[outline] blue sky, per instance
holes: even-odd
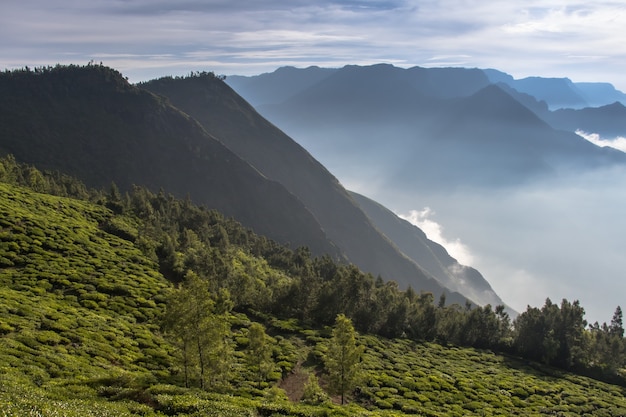
[[[574,81],[607,81],[626,91],[626,43],[623,39],[626,5],[623,1],[580,2],[549,0],[519,2],[466,0],[322,0],[313,2],[300,0],[177,0],[3,0],[0,5],[0,68],[100,61],[121,71],[134,82],[162,76],[185,74],[192,70],[211,70],[217,73],[250,75],[271,71],[283,65],[340,67],[346,64],[369,64],[385,62],[400,66],[461,66],[500,69],[518,78],[533,75],[570,78]]]

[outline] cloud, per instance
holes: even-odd
[[[600,147],[610,147],[621,151],[626,153],[626,137],[618,137],[611,139],[605,139],[601,138],[599,134],[593,133],[587,133],[577,129],[576,133],[580,136],[592,143]]]
[[[575,81],[608,81],[626,90],[626,46],[621,36],[626,7],[621,2],[603,1],[564,6],[562,1],[552,0],[495,3],[476,0],[428,0],[417,3],[409,0],[324,0],[312,3],[299,0],[238,1],[216,0],[183,0],[175,2],[160,0],[104,1],[77,2],[73,0],[4,0],[0,16],[0,68],[75,62],[101,61],[120,70],[133,81],[170,74],[172,69],[184,72],[196,69],[206,69],[228,74],[255,74],[271,71],[282,65],[339,67],[348,64],[391,62],[404,67],[443,65],[498,68],[519,78],[530,75],[569,77]],[[151,56],[161,57],[157,66]],[[123,59],[110,58],[123,55]]]
[[[401,218],[408,221],[422,230],[427,236],[431,240],[443,246],[453,258],[455,258],[461,265],[471,266],[474,261],[474,259],[470,252],[469,248],[458,239],[449,239],[444,236],[443,227],[431,218],[436,214],[428,207],[426,207],[420,211],[416,210],[411,210],[406,214],[396,214]]]

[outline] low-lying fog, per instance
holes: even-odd
[[[431,239],[440,241],[461,263],[467,263],[479,270],[508,305],[521,313],[528,305],[542,307],[547,296],[557,304],[564,298],[580,301],[586,312],[587,322],[609,322],[617,305],[626,305],[626,167],[614,167],[585,172],[560,172],[548,178],[539,179],[520,185],[500,187],[441,187],[417,188],[386,181],[384,173],[378,171],[374,161],[359,161],[357,157],[348,162],[324,152],[315,155],[346,187],[376,200],[423,229]],[[592,140],[603,140],[595,135]]]

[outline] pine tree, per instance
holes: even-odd
[[[343,314],[339,314],[336,319],[329,344],[327,353],[324,359],[326,370],[328,372],[331,391],[341,395],[341,404],[345,404],[345,393],[353,389],[356,384],[359,374],[359,364],[364,350],[362,346],[357,346],[356,339],[356,332],[350,319]]]
[[[623,315],[622,310],[620,306],[617,306],[613,316],[610,324],[609,331],[612,336],[616,336],[620,338],[624,338]]]

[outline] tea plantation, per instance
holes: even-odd
[[[87,201],[38,193],[24,187],[0,183],[0,416],[385,416],[408,415],[437,416],[535,416],[626,415],[625,388],[491,351],[362,335],[357,340],[364,347],[356,388],[348,394],[348,405],[337,404],[337,397],[318,392],[313,399],[307,379],[319,382],[318,390],[329,388],[323,362],[331,333],[328,326],[291,319],[278,319],[275,313],[238,305],[223,316],[228,323],[232,357],[228,359],[228,381],[218,389],[199,389],[194,383],[185,388],[181,344],[164,330],[169,301],[178,286],[164,277],[164,267],[153,253],[158,244],[140,236],[146,227],[139,218],[114,212],[104,206]],[[250,325],[259,321],[266,327],[272,365],[261,382],[249,359]],[[244,246],[227,252],[242,265],[257,265],[246,273],[262,269],[264,279],[289,281],[288,270],[277,271]]]

